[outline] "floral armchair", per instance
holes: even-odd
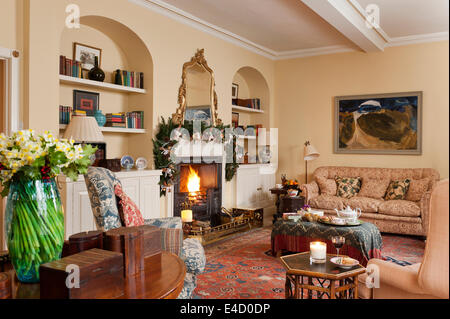
[[[189,238],[182,240],[183,237],[182,222],[180,217],[171,217],[167,218],[147,219],[144,224],[160,227],[162,231],[162,246],[163,250],[170,251],[179,255],[184,262],[187,270],[183,289],[177,299],[188,299],[192,297],[192,294],[197,285],[196,276],[204,271],[206,262],[205,252],[199,240],[193,238]],[[178,234],[181,234],[181,240],[174,238],[174,234],[178,238]],[[173,230],[178,230],[174,233]]]
[[[170,217],[145,220],[145,224],[155,226],[161,228],[161,239],[162,249],[173,253],[179,256],[184,262],[186,266],[186,275],[183,288],[178,298],[181,299],[190,299],[196,287],[196,276],[204,271],[206,260],[205,253],[203,247],[199,241],[193,238],[183,239],[182,221],[180,217]],[[90,199],[91,206],[98,229],[104,231],[115,228],[122,227],[118,210],[117,203],[114,192],[114,185],[120,184],[120,180],[118,180],[112,172],[106,169],[97,167],[90,167],[85,177],[85,181]]]

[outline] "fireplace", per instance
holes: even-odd
[[[186,200],[190,202],[194,220],[199,221],[209,222],[212,227],[220,225],[220,212],[222,204],[222,165],[220,161],[211,161],[199,163],[179,163],[178,168],[180,173],[174,185],[174,216],[181,216],[181,211]]]

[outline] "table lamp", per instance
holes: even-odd
[[[63,138],[68,139],[72,139],[79,143],[98,142],[104,142],[104,138],[95,118],[90,116],[80,115],[73,115],[70,122],[67,127],[63,136]]]
[[[311,145],[309,141],[306,141],[304,145],[304,158],[303,158],[305,161],[306,171],[305,176],[306,174],[306,185],[308,182],[308,177],[307,166],[308,161],[310,161],[316,159],[320,156],[320,154],[315,147]]]

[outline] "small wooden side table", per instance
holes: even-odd
[[[272,194],[276,195],[276,203],[277,212],[273,216],[273,224],[280,218],[281,218],[283,213],[288,212],[293,212],[301,209],[305,205],[305,200],[303,196],[289,197],[288,195],[287,197],[288,189],[282,188],[273,188],[269,190]]]
[[[281,261],[286,270],[286,274],[285,293],[286,299],[312,299],[314,291],[317,299],[322,299],[326,296],[331,299],[358,299],[358,275],[365,273],[365,268],[360,265],[355,266],[347,270],[339,268],[330,262],[330,258],[336,256],[328,254],[326,262],[322,264],[314,264],[310,262],[310,253],[307,252],[280,257]]]

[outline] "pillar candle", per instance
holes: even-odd
[[[310,258],[322,260],[320,259],[326,259],[326,243],[318,241],[316,242],[311,242],[310,245],[310,255],[312,257]]]
[[[193,214],[192,210],[182,210],[181,213],[182,222],[189,223],[193,221]]]

